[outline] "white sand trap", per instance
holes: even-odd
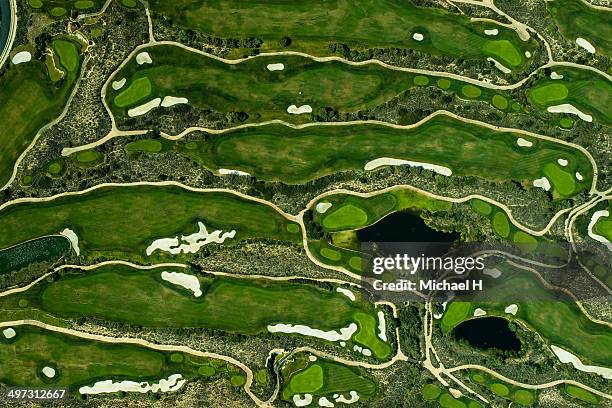
[[[19,65],[18,64],[30,62],[32,58],[31,53],[28,51],[21,51],[14,55],[12,59],[12,63],[15,65]]]
[[[583,180],[583,176],[580,174],[582,173],[576,172],[575,175],[577,179],[577,180],[581,181]]]
[[[210,233],[209,234],[205,226],[202,222],[198,222],[199,231],[193,234],[186,236],[181,236],[181,241],[187,242],[179,245],[179,241],[178,237],[170,238],[163,238],[153,241],[146,250],[147,255],[151,255],[156,250],[168,252],[174,255],[181,253],[196,253],[202,247],[210,243],[215,243],[222,244],[226,239],[235,237],[236,231],[234,230],[224,233],[220,230],[216,230]]]
[[[200,283],[197,277],[192,275],[176,272],[171,272],[163,271],[161,274],[161,278],[164,280],[192,291],[195,297],[199,297],[203,294],[200,288]]]
[[[534,187],[538,187],[544,189],[545,191],[549,191],[551,187],[551,185],[548,179],[544,176],[540,178],[533,181],[533,185]]]
[[[568,161],[568,160],[562,158],[558,158],[557,161],[558,164],[563,167],[567,166],[569,162]]]
[[[511,304],[504,309],[504,312],[509,314],[516,315],[516,314],[518,310],[518,306],[515,304]]]
[[[317,359],[317,357],[313,355],[310,355],[309,357],[309,361],[312,362],[316,361]]]
[[[68,228],[65,228],[64,230],[60,232],[60,236],[61,235],[65,237],[70,241],[71,245],[75,252],[77,256],[80,256],[80,249],[78,243],[78,237],[74,231]]]
[[[487,35],[491,36],[495,36],[499,34],[499,30],[496,28],[494,29],[490,29],[484,30],[484,33]]]
[[[93,394],[122,392],[133,392],[146,393],[150,391],[155,392],[164,392],[175,391],[181,388],[186,381],[187,380],[179,380],[183,376],[180,374],[173,374],[167,379],[162,379],[156,384],[150,384],[147,382],[139,382],[129,381],[113,382],[113,380],[98,381],[92,386],[84,386],[78,389],[81,394]]]
[[[518,138],[516,142],[518,146],[523,147],[532,147],[533,145],[533,143],[521,137],[519,138]]]
[[[371,350],[366,348],[365,347],[362,351],[362,354],[368,357],[370,357],[372,354]]]
[[[434,313],[433,316],[436,319],[440,319],[442,318],[447,306],[448,302],[449,301],[444,301],[446,302],[443,302],[441,306],[442,306],[442,312],[440,313]]]
[[[567,113],[577,115],[581,119],[587,122],[592,122],[592,116],[584,113],[570,104],[562,104],[548,107],[546,111],[553,113]]]
[[[532,54],[528,51],[525,51],[524,54],[526,58],[531,58]]]
[[[55,377],[56,371],[54,368],[47,366],[45,366],[42,370],[42,372],[46,377],[51,378]]]
[[[352,389],[349,393],[350,398],[349,399],[345,398],[343,394],[338,395],[335,399],[336,402],[338,402],[346,404],[351,404],[356,402],[359,400],[359,396],[357,392],[353,390]]]
[[[3,332],[2,332],[5,338],[8,339],[15,337],[16,333],[16,331],[12,328],[9,327],[9,328],[4,329]]]
[[[585,372],[594,373],[598,374],[607,379],[612,379],[612,369],[604,367],[584,365],[578,357],[563,349],[559,347],[552,345],[551,348],[554,353],[559,359],[563,363],[571,363],[577,370]]]
[[[321,397],[318,401],[319,406],[322,407],[330,407],[328,408],[334,407],[334,404],[331,402],[325,397]]]
[[[136,61],[138,65],[142,65],[146,63],[146,64],[150,64],[153,62],[148,52],[145,52],[147,51],[139,53],[136,57]]]
[[[346,342],[345,341],[341,341],[340,344],[343,348],[344,347],[346,346]]]
[[[487,314],[486,311],[480,308],[478,308],[474,311],[473,315],[474,317],[478,317],[483,316]]]
[[[217,170],[220,175],[230,175],[247,176],[251,176],[251,174],[243,171],[238,170],[226,169],[221,168],[221,169]]]
[[[356,299],[356,298],[353,292],[350,290],[340,287],[339,287],[335,290],[340,293],[341,293],[349,298],[350,300],[355,301]]]
[[[551,71],[550,78],[554,80],[560,79],[562,79],[565,77],[561,74],[557,74],[559,73],[553,71],[552,73]]]
[[[385,316],[384,312],[380,311],[377,312],[378,322],[378,337],[382,340],[386,342],[387,341],[386,328],[386,323]]]
[[[302,105],[298,108],[296,105],[292,105],[287,108],[287,112],[290,114],[298,114],[311,113],[312,109],[310,105]]]
[[[304,394],[304,396],[303,397],[298,394],[295,394],[292,399],[293,399],[294,404],[298,407],[307,406],[311,404],[313,399],[311,394]]]
[[[161,103],[162,108],[163,107],[169,107],[173,106],[177,104],[186,104],[188,103],[188,99],[184,97],[165,96]]]
[[[576,40],[576,44],[583,48],[587,51],[592,54],[596,52],[595,48],[590,42],[585,39],[579,36]]]
[[[126,82],[126,78],[124,78],[122,79],[117,81],[113,81],[111,85],[114,90],[118,90],[122,88],[125,84]]]
[[[441,174],[445,176],[451,176],[452,172],[450,168],[438,165],[427,163],[412,161],[390,158],[384,157],[382,158],[374,159],[365,164],[364,170],[368,171],[373,170],[379,167],[386,166],[394,166],[407,165],[413,167],[420,167]]]
[[[493,62],[495,67],[502,72],[506,74],[512,73],[511,72],[511,70],[503,65],[501,63],[494,59],[490,57],[488,57],[487,60]]]
[[[414,40],[418,41],[422,41],[424,38],[423,34],[419,33],[414,33],[412,37]]]
[[[609,210],[600,210],[593,213],[590,221],[588,225],[588,235],[593,239],[599,242],[604,243],[609,250],[612,251],[612,244],[607,238],[600,235],[594,232],[593,229],[596,224],[600,218],[606,218],[610,216]]]
[[[358,345],[354,345],[353,348],[353,350],[358,352],[361,353],[363,349],[363,348]]]
[[[282,63],[272,63],[274,64],[269,64],[267,65],[267,69],[270,71],[277,71],[284,70],[284,64]]]
[[[453,388],[449,388],[449,391],[452,396],[456,399],[461,398],[463,395],[461,391],[457,389]]]
[[[161,103],[161,98],[158,97],[144,104],[134,108],[128,110],[128,116],[130,117],[134,117],[143,115],[147,113],[153,109],[159,107]]]
[[[315,207],[315,208],[317,212],[322,214],[326,212],[328,209],[332,207],[332,204],[328,202],[319,202]]]
[[[496,279],[502,275],[502,273],[499,269],[495,268],[486,268],[488,269],[484,269],[483,274],[490,276],[495,279]]]
[[[319,338],[330,341],[349,340],[358,329],[357,323],[352,323],[345,328],[341,328],[339,334],[336,330],[326,331],[317,329],[313,329],[307,326],[303,325],[282,324],[270,325],[267,326],[268,331],[272,333],[303,334],[302,335]]]

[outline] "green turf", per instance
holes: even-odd
[[[483,215],[490,215],[492,211],[492,206],[488,203],[484,201],[477,199],[472,199],[471,201],[470,199],[470,204],[474,210]]]
[[[445,313],[441,321],[441,325],[444,331],[448,331],[459,323],[463,321],[469,316],[472,309],[471,303],[467,302],[450,302],[447,306]]]
[[[508,132],[499,132],[475,125],[470,125],[440,114],[414,129],[396,129],[381,125],[371,124],[329,126],[315,126],[297,130],[276,124],[232,131],[219,135],[210,135],[204,140],[198,141],[198,149],[190,150],[176,146],[182,154],[210,169],[229,168],[244,171],[263,181],[278,181],[290,184],[300,184],[341,171],[354,170],[363,170],[366,163],[377,158],[386,157],[424,162],[446,166],[456,175],[470,175],[489,180],[500,181],[514,180],[531,182],[542,176],[544,165],[556,161],[558,157],[569,157],[571,163],[567,170],[580,171],[585,180],[577,184],[577,190],[589,187],[592,174],[592,167],[587,157],[576,149],[550,141],[538,140],[536,149],[520,149],[516,144],[519,135]]]
[[[124,107],[135,104],[141,101],[150,95],[152,91],[152,86],[151,82],[148,77],[142,77],[136,79],[126,88],[121,91],[114,99],[114,104],[118,107]]]
[[[318,364],[314,364],[301,371],[293,375],[287,387],[287,393],[294,394],[314,393],[323,387],[323,368]]]
[[[62,164],[59,162],[53,162],[48,165],[47,170],[51,175],[56,175],[60,174],[63,168]]]
[[[567,172],[565,170],[555,163],[549,163],[545,165],[543,170],[544,174],[549,180],[554,189],[554,191],[563,196],[567,196],[572,194],[575,190],[576,186],[575,177],[574,175]]]
[[[330,248],[323,248],[320,250],[320,254],[325,258],[333,262],[338,261],[342,259],[342,255],[337,251]]]
[[[198,374],[203,377],[209,377],[213,376],[216,372],[215,367],[205,365],[198,368]]]
[[[449,89],[451,85],[451,81],[445,78],[438,79],[436,83],[438,87],[444,90],[445,90]]]
[[[564,100],[568,97],[569,93],[568,89],[566,85],[555,80],[558,82],[547,83],[544,85],[531,88],[528,93],[533,102],[539,105],[548,105],[554,102],[560,102]]]
[[[149,139],[139,140],[134,142],[128,143],[125,147],[126,151],[131,152],[143,152],[156,153],[161,152],[162,148],[162,144],[160,141]]]
[[[78,1],[77,1],[73,4],[75,8],[80,10],[89,9],[94,7],[94,2],[90,0],[80,0]]]
[[[350,204],[347,204],[328,214],[323,221],[323,227],[330,229],[354,229],[363,226],[368,220],[368,216],[366,212],[360,208]]]
[[[422,392],[423,398],[427,401],[437,400],[439,395],[440,395],[441,391],[440,387],[434,384],[426,384],[423,388]]]
[[[486,380],[484,376],[479,374],[475,374],[471,376],[473,377],[472,378],[476,383],[480,384],[484,384],[486,381]]]
[[[584,38],[594,46],[597,54],[608,56],[612,56],[612,14],[608,11],[594,9],[581,0],[555,0],[546,2],[546,6],[553,18],[562,35],[570,42],[575,45],[576,38],[580,37]]]
[[[287,231],[293,234],[300,232],[300,228],[298,224],[288,224],[286,227]]]
[[[574,126],[575,122],[575,120],[571,118],[567,117],[564,117],[559,120],[559,122],[560,126],[565,129],[570,129]]]
[[[568,395],[572,397],[588,404],[594,405],[599,403],[598,397],[590,392],[583,389],[579,387],[573,385],[565,384],[565,391]]]
[[[46,202],[16,204],[0,211],[0,241],[0,248],[44,235],[57,233],[68,226],[78,234],[81,254],[86,259],[104,254],[117,259],[153,261],[165,256],[159,251],[147,257],[144,251],[155,239],[193,233],[197,228],[197,222],[202,221],[210,231],[217,229],[224,231],[236,230],[236,237],[225,241],[225,245],[230,245],[244,239],[260,238],[280,240],[290,242],[301,242],[301,234],[287,231],[287,224],[293,224],[270,206],[238,197],[232,194],[219,192],[200,193],[173,186],[128,186],[101,188],[85,194],[62,197]]]
[[[244,385],[246,381],[246,379],[244,375],[232,375],[230,379],[231,385],[235,387],[240,387]]]
[[[504,238],[508,238],[510,231],[510,226],[509,221],[505,213],[499,211],[494,214],[492,225],[495,232],[500,236]]]
[[[532,236],[522,231],[516,231],[513,235],[512,240],[513,242],[521,244],[531,244],[529,245],[537,244],[538,241]]]
[[[497,395],[503,397],[508,396],[510,391],[506,385],[498,383],[492,383],[490,386],[491,391]]]
[[[78,51],[77,46],[74,42],[60,39],[53,41],[53,48],[59,58],[60,64],[70,72],[74,72],[78,68],[79,64],[79,55]]]
[[[353,340],[361,345],[366,347],[372,351],[374,356],[381,360],[386,359],[391,353],[391,349],[389,345],[378,337],[378,320],[373,315],[361,312],[354,313],[354,318],[359,327],[359,331],[354,335]]]
[[[100,153],[94,150],[84,150],[84,151],[77,152],[75,156],[75,160],[82,163],[87,163],[95,161],[99,159],[100,157]]]
[[[37,9],[43,7],[43,3],[42,0],[28,0],[28,4],[33,8]]]
[[[3,127],[0,133],[0,189],[10,179],[15,163],[24,150],[29,146],[40,128],[61,114],[70,92],[78,74],[77,70],[69,73],[58,89],[47,76],[47,70],[44,63],[34,60],[30,62],[11,67],[0,79],[0,117],[11,119],[3,121]]]
[[[417,75],[419,76],[414,77],[414,84],[418,86],[425,86],[429,84],[429,78],[425,76],[421,75]]]
[[[137,3],[136,0],[121,0],[121,3],[125,6],[131,8],[136,7]]]
[[[500,95],[494,95],[492,99],[492,102],[493,106],[501,110],[504,110],[508,108],[508,101],[504,96]]]
[[[529,406],[533,405],[534,401],[534,396],[532,392],[524,390],[517,390],[512,394],[511,399],[517,403],[522,406]]]
[[[599,218],[597,222],[593,228],[594,232],[605,237],[612,242],[612,216],[604,217]]]
[[[50,14],[55,17],[59,17],[64,15],[68,12],[67,11],[65,8],[61,7],[55,7],[50,9]]]
[[[467,405],[463,402],[454,398],[454,397],[447,393],[445,393],[440,397],[439,402],[440,407],[445,408],[467,408]]]
[[[212,36],[238,38],[258,37],[264,40],[262,51],[285,50],[278,42],[285,35],[292,39],[291,49],[318,55],[330,55],[329,43],[344,43],[353,49],[380,48],[411,48],[422,52],[471,60],[493,57],[512,66],[523,63],[523,51],[536,52],[536,41],[522,42],[514,31],[503,26],[495,25],[501,33],[495,38],[488,37],[483,31],[489,24],[470,21],[470,17],[436,8],[416,7],[410,3],[396,0],[338,2],[333,0],[325,0],[298,5],[288,0],[277,0],[262,9],[256,0],[180,0],[170,3],[160,0],[150,2],[151,9],[162,14],[180,26],[187,27]],[[426,40],[420,42],[412,40],[410,33],[424,33]],[[230,15],[224,10],[233,10]]]
[[[480,96],[481,92],[480,88],[470,84],[462,86],[462,92],[465,97],[472,98],[476,98]]]

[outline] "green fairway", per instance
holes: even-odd
[[[13,327],[16,333],[15,337],[11,339],[0,338],[0,359],[3,363],[0,372],[0,381],[6,385],[22,387],[47,388],[51,387],[60,388],[67,387],[77,394],[79,386],[90,385],[98,381],[111,380],[119,381],[124,380],[155,383],[174,374],[179,373],[186,379],[198,379],[198,368],[212,363],[218,365],[215,360],[182,354],[157,351],[140,346],[124,344],[112,344],[83,339],[26,325]],[[47,378],[42,372],[43,367],[52,367],[55,371],[55,377]],[[228,372],[224,364],[220,368],[221,372]],[[182,359],[173,358],[174,355],[180,355]]]
[[[284,365],[281,372],[283,378],[282,399],[289,401],[295,394],[310,394],[318,400],[320,396],[327,396],[329,401],[334,401],[333,394],[344,394],[348,399],[350,391],[356,391],[360,398],[360,402],[365,401],[375,393],[376,387],[375,381],[357,368],[347,366],[328,360],[318,358],[313,362],[308,360],[307,355],[302,354],[296,356],[294,360]]]
[[[24,150],[28,147],[41,127],[60,115],[78,75],[78,68],[68,72],[60,87],[56,88],[48,76],[44,63],[32,59],[32,61],[13,66],[0,78],[0,117],[5,118],[0,136],[0,188],[10,180],[15,163]],[[76,60],[78,65],[79,58],[78,54],[72,56],[70,52],[76,52],[76,46],[66,46],[67,41],[55,39],[52,43],[54,48],[58,46],[63,49],[64,59],[69,61]]]
[[[127,186],[101,188],[82,195],[73,195],[57,198],[47,202],[23,203],[10,206],[0,212],[0,229],[6,233],[0,235],[0,249],[29,239],[60,232],[63,228],[71,228],[78,235],[81,254],[87,260],[102,255],[122,259],[150,262],[169,257],[168,253],[158,250],[146,257],[145,250],[157,238],[170,238],[183,234],[187,235],[197,231],[197,222],[203,222],[210,233],[216,229],[224,232],[236,230],[236,236],[225,241],[224,245],[230,245],[242,240],[255,238],[274,239],[290,242],[301,242],[300,232],[289,232],[287,226],[293,223],[270,206],[238,197],[234,194],[218,192],[200,193],[173,186]]]
[[[594,405],[599,403],[599,398],[595,395],[588,391],[576,386],[567,384],[565,386],[565,390],[566,394],[572,397],[588,404]]]
[[[202,295],[196,298],[191,291],[162,279],[162,271],[191,274],[183,269],[161,268],[149,270],[140,270],[121,265],[109,265],[85,272],[77,269],[51,282],[41,282],[26,292],[0,298],[0,313],[4,319],[26,316],[39,310],[61,319],[87,317],[145,327],[162,328],[198,327],[250,335],[268,332],[268,325],[283,324],[303,325],[320,330],[339,330],[355,322],[359,330],[347,341],[362,345],[371,349],[376,357],[383,361],[389,356],[391,348],[377,337],[378,326],[373,305],[364,301],[352,301],[332,287],[324,288],[313,284],[219,277],[199,278]],[[19,307],[19,302],[26,299],[28,308]],[[282,332],[274,336],[284,336]]]
[[[160,13],[181,26],[199,31],[205,34],[220,37],[244,38],[255,37],[263,39],[262,51],[280,51],[286,49],[278,43],[282,37],[289,37],[292,41],[289,49],[319,55],[330,55],[329,43],[343,43],[354,49],[383,48],[408,48],[435,55],[444,55],[471,60],[492,57],[516,69],[523,70],[528,63],[523,56],[525,51],[536,52],[535,40],[522,41],[513,30],[497,24],[471,21],[468,16],[448,12],[438,8],[416,7],[410,3],[394,0],[384,0],[376,2],[361,0],[351,2],[330,0],[316,1],[309,0],[300,4],[285,0],[278,0],[262,8],[256,0],[181,0],[170,3],[160,0],[155,0],[150,3],[152,10]],[[492,37],[485,34],[483,30],[494,27],[499,30],[499,35]],[[425,40],[417,41],[411,36],[415,33],[423,34]],[[233,10],[229,15],[223,10]]]
[[[546,2],[546,6],[553,18],[562,35],[570,42],[574,44],[577,38],[583,38],[593,45],[596,50],[596,54],[601,54],[609,57],[612,56],[612,14],[610,11],[594,9],[584,2],[580,0],[555,0]]]
[[[606,125],[612,125],[612,85],[606,78],[589,70],[567,67],[555,67],[554,72],[564,77],[560,79],[553,79],[546,77],[540,79],[527,89],[528,101],[537,108],[543,111],[550,106],[568,103],[585,113],[593,116],[594,120]],[[568,128],[572,127],[573,123],[562,124],[562,126]]]
[[[221,168],[245,171],[262,181],[278,181],[291,184],[301,184],[332,174],[349,170],[362,170],[369,161],[384,157],[422,162],[448,167],[456,175],[470,175],[489,180],[500,181],[514,180],[530,184],[543,175],[545,164],[556,162],[559,157],[568,157],[569,164],[563,169],[573,174],[578,170],[584,177],[584,181],[576,181],[574,191],[569,193],[566,185],[556,185],[563,180],[556,178],[550,180],[553,190],[560,197],[570,196],[591,186],[592,168],[586,156],[574,148],[550,141],[534,140],[534,147],[530,149],[520,148],[516,142],[520,135],[509,132],[500,132],[440,115],[415,128],[400,129],[374,124],[315,126],[297,130],[278,124],[274,124],[232,131],[219,135],[210,135],[204,140],[199,140],[197,149],[187,148],[180,141],[177,147],[180,153],[215,171]]]
[[[575,176],[563,170],[560,166],[555,163],[549,163],[544,166],[544,174],[551,182],[556,188],[556,192],[563,196],[567,196],[571,194],[575,189]]]
[[[126,85],[117,91],[110,87],[106,91],[107,103],[118,118],[125,118],[130,109],[154,99],[169,96],[186,97],[190,106],[222,113],[243,112],[247,115],[243,120],[251,122],[261,122],[268,119],[281,119],[297,123],[311,122],[311,115],[290,114],[287,110],[290,105],[307,105],[311,107],[314,115],[326,116],[330,109],[342,113],[354,113],[379,106],[412,88],[427,85],[439,79],[435,76],[416,75],[412,73],[388,69],[376,64],[356,66],[336,61],[318,62],[306,57],[286,55],[280,56],[259,56],[233,65],[173,45],[163,44],[145,48],[154,64],[137,64],[137,53],[113,78],[117,80],[126,78]],[[494,96],[502,97],[491,89],[481,88],[456,80],[440,79],[445,89],[459,95],[466,93],[472,99],[477,99],[491,104]],[[270,71],[267,66],[281,63],[284,69]],[[506,110],[507,104],[503,107],[498,104],[497,109]],[[507,93],[502,99],[512,99]]]

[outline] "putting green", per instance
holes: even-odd
[[[139,140],[134,142],[128,143],[125,147],[126,151],[131,152],[143,152],[156,153],[161,152],[162,148],[162,144],[160,141],[148,139]]]
[[[562,128],[566,129],[570,129],[574,126],[575,122],[575,120],[571,118],[567,117],[564,117],[560,119],[559,123]]]
[[[326,247],[321,249],[319,252],[323,257],[333,262],[341,261],[342,257],[341,253],[337,251]]]
[[[295,394],[314,393],[323,387],[323,368],[318,364],[314,364],[301,371],[296,373],[292,376],[287,388],[287,393]]]
[[[492,206],[488,203],[484,201],[477,199],[472,199],[471,201],[470,199],[470,204],[474,210],[483,215],[490,215],[492,211]]]
[[[101,157],[100,153],[95,150],[85,150],[80,152],[79,152],[75,155],[75,159],[79,162],[84,163],[89,163],[97,160]]]
[[[54,7],[50,9],[50,14],[55,17],[59,17],[64,15],[68,12],[67,11],[65,8],[61,7]]]
[[[419,75],[415,77],[414,78],[414,84],[418,86],[425,86],[429,84],[429,78],[425,76]]]
[[[378,48],[409,48],[430,54],[443,55],[470,60],[492,57],[512,66],[525,65],[523,55],[526,50],[536,54],[537,42],[532,39],[523,43],[512,29],[499,25],[494,25],[500,32],[494,39],[484,34],[484,29],[492,24],[470,21],[469,17],[437,8],[417,7],[412,4],[396,0],[338,2],[333,0],[311,1],[299,6],[288,0],[277,0],[263,9],[256,0],[217,0],[213,2],[201,0],[180,0],[170,3],[160,0],[150,1],[150,8],[181,26],[190,28],[208,35],[225,38],[244,38],[255,37],[263,40],[262,51],[282,51],[285,47],[279,43],[282,37],[291,37],[291,49],[319,56],[333,54],[329,47],[330,43],[341,43],[358,50]],[[426,33],[426,41],[414,41],[409,33]],[[223,10],[233,10],[229,15]]]
[[[434,384],[426,384],[423,388],[422,393],[423,397],[426,401],[430,401],[437,400],[439,395],[440,395],[441,391],[440,387]]]
[[[28,4],[33,8],[37,9],[43,7],[43,3],[42,0],[28,0]]]
[[[94,2],[90,0],[78,0],[73,4],[76,9],[82,10],[92,8],[94,7]]]
[[[565,386],[565,392],[570,396],[581,401],[589,404],[594,405],[599,403],[599,398],[595,395],[588,391],[576,386],[567,384]]]
[[[438,87],[444,90],[445,90],[449,89],[451,85],[451,81],[445,78],[438,79],[436,83]]]
[[[447,331],[466,319],[469,316],[472,309],[472,304],[468,302],[450,302],[447,306],[445,313],[441,321],[441,326],[443,331]]]
[[[607,217],[600,217],[595,225],[594,224],[593,231],[598,234],[608,239],[608,240],[612,241],[612,215]]]
[[[118,107],[125,107],[136,104],[151,95],[152,91],[152,85],[148,77],[144,77],[135,79],[132,83],[114,98],[114,104]]]
[[[480,96],[481,92],[480,88],[470,84],[462,86],[462,92],[465,97],[472,98],[476,98]]]
[[[55,176],[60,174],[63,168],[62,164],[58,162],[52,162],[52,163],[48,165],[47,170],[48,173]]]
[[[495,232],[500,236],[504,238],[508,238],[510,231],[510,225],[507,216],[502,212],[500,211],[495,213],[492,224]]]
[[[359,327],[359,331],[354,335],[353,340],[371,350],[376,357],[380,360],[386,359],[391,353],[391,349],[389,345],[378,337],[378,320],[373,315],[361,312],[354,313],[354,318]]]
[[[498,383],[493,383],[489,385],[492,392],[499,396],[505,397],[509,395],[510,391],[506,385]]]
[[[368,216],[366,212],[360,208],[350,204],[347,204],[328,214],[323,220],[322,226],[328,229],[354,229],[363,226],[368,220]]]
[[[539,105],[547,105],[553,102],[559,102],[564,100],[568,97],[569,93],[567,86],[565,84],[557,82],[553,82],[531,88],[528,93],[529,97],[533,100],[533,102]]]
[[[445,393],[440,397],[439,401],[439,405],[443,408],[467,408],[467,405],[463,402],[454,398],[454,397],[447,393]]]
[[[544,166],[543,173],[549,180],[555,189],[553,190],[562,196],[567,196],[572,194],[575,190],[576,184],[575,180],[575,176],[565,171],[558,165],[553,163],[549,163]]]
[[[495,94],[492,99],[492,105],[501,110],[504,110],[508,108],[508,101],[504,96]]]
[[[59,58],[60,64],[69,71],[74,72],[78,68],[79,64],[79,55],[77,47],[75,43],[71,41],[63,40],[59,39],[54,41],[53,42],[53,48],[57,54]]]
[[[534,401],[534,396],[532,392],[524,390],[517,390],[512,394],[511,399],[517,403],[522,406],[529,406],[533,405]]]

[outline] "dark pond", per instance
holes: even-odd
[[[10,27],[11,23],[11,14],[8,0],[0,0],[0,16],[1,14],[0,21],[0,53],[1,55],[5,47],[8,37]]]
[[[456,241],[460,238],[459,234],[442,232],[433,229],[427,226],[424,221],[419,215],[409,211],[401,211],[390,214],[372,225],[357,231],[357,235],[360,242],[433,242],[448,243]]]
[[[481,349],[490,349],[494,348],[504,351],[520,351],[521,347],[521,343],[516,335],[509,327],[509,321],[505,319],[497,317],[480,317],[482,318],[471,319],[461,323],[455,328],[453,332],[455,339],[467,341],[470,346]]]

